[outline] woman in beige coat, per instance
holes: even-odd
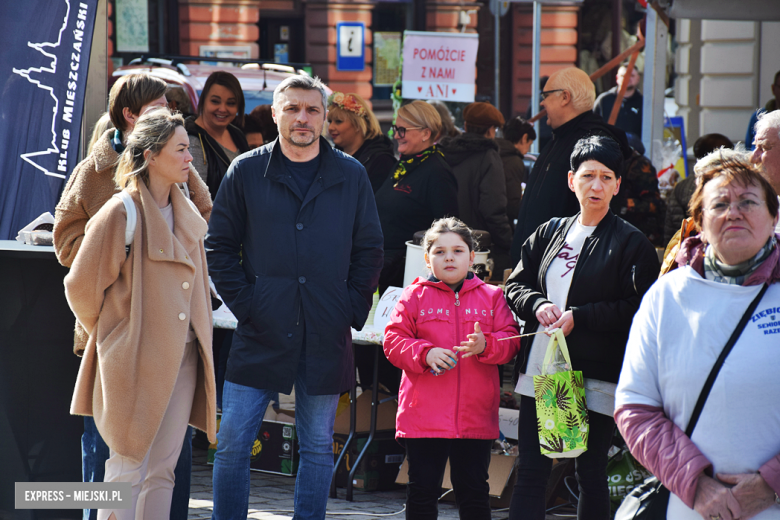
[[[161,107],[139,118],[115,173],[118,185],[129,193],[136,207],[137,223],[129,252],[124,248],[128,216],[122,201],[114,196],[87,224],[85,237],[64,284],[71,309],[90,335],[79,370],[70,413],[93,416],[98,429],[112,453],[106,464],[105,482],[132,482],[132,508],[121,510],[99,510],[98,519],[133,519],[168,518],[173,484],[173,473],[188,423],[206,432],[212,442],[216,436],[216,407],[214,374],[211,343],[212,321],[206,259],[203,242],[208,225],[174,183],[186,182],[190,169],[189,141],[182,118]]]

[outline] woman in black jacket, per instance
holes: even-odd
[[[510,307],[525,323],[524,332],[538,332],[560,328],[566,336],[574,370],[582,371],[586,387],[597,385],[601,391],[588,393],[589,416],[588,449],[576,459],[576,474],[579,486],[578,519],[609,519],[610,509],[606,472],[607,456],[615,426],[612,416],[614,400],[604,396],[618,380],[631,322],[643,295],[658,275],[658,259],[654,248],[640,231],[612,213],[609,208],[610,200],[619,192],[623,158],[620,145],[609,137],[593,136],[579,140],[571,156],[568,183],[580,203],[581,212],[572,217],[553,219],[539,227],[523,245],[521,260],[507,282],[505,293]],[[545,489],[553,461],[540,453],[532,377],[539,374],[548,340],[547,336],[540,334],[526,339],[515,367],[521,371],[516,392],[522,394],[520,405],[518,474],[510,510],[510,519],[542,520],[545,516]]]
[[[372,186],[372,190],[375,194],[391,173],[396,162],[392,141],[382,133],[378,120],[362,97],[356,94],[336,92],[328,98],[328,132],[336,148],[350,155],[359,161],[366,169]]]
[[[232,123],[243,124],[245,105],[243,92],[237,78],[228,72],[218,71],[211,74],[208,78],[199,99],[197,116],[191,116],[185,120],[185,128],[190,138],[190,152],[193,156],[192,164],[208,186],[213,201],[216,197],[220,184],[231,163],[237,156],[251,150],[242,131]]]
[[[434,141],[441,129],[441,119],[435,108],[423,101],[417,100],[399,108],[393,131],[401,156],[393,171],[375,194],[377,207],[384,238],[384,264],[379,283],[380,294],[389,286],[402,286],[404,275],[406,248],[405,242],[412,240],[415,232],[428,229],[434,220],[448,216],[458,216],[458,185],[450,167]]]

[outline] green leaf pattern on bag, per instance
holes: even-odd
[[[588,430],[588,415],[582,373],[578,371],[567,371],[550,374],[543,368],[542,375],[534,376],[534,384],[540,447],[542,454],[557,457],[575,457],[587,450]],[[551,338],[548,350],[561,346],[561,350],[571,367],[563,333],[558,332]],[[545,359],[553,359],[550,354]]]

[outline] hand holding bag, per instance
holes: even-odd
[[[629,493],[616,512],[614,520],[665,520],[670,493],[655,476],[651,476]],[[685,432],[686,436],[691,437],[705,403],[716,378],[726,358],[731,351],[768,287],[768,285],[764,285],[758,295],[750,304],[715,363],[702,389]]]
[[[560,329],[556,329],[550,338],[540,375],[533,377],[537,416],[537,423],[541,453],[552,458],[574,458],[587,450],[588,426],[588,416],[582,372],[571,370],[571,362],[564,334]],[[559,350],[565,363],[556,362],[555,358]]]

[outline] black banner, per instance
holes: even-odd
[[[19,230],[43,212],[54,210],[67,178],[78,162],[80,131],[93,31],[98,0],[14,0],[0,2],[0,80],[3,84],[0,94],[0,240],[13,239]]]

